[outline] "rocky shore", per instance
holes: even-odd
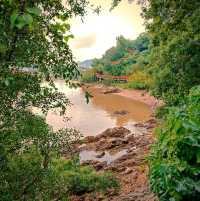
[[[132,132],[126,128],[122,127],[111,128],[106,130],[102,133],[96,136],[91,136],[85,137],[83,142],[81,145],[77,145],[77,151],[79,154],[82,165],[89,165],[93,167],[98,171],[111,171],[118,179],[120,183],[121,187],[120,191],[116,196],[112,191],[107,195],[104,196],[100,195],[91,196],[93,195],[86,195],[79,197],[73,198],[74,201],[133,201],[155,201],[156,199],[154,195],[150,191],[148,181],[148,167],[146,159],[147,155],[149,152],[150,147],[154,140],[152,134],[152,130],[156,125],[155,119],[150,119],[149,121],[142,123],[138,123],[134,125],[138,132]]]

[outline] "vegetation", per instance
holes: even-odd
[[[147,27],[152,37],[152,46],[150,66],[154,74],[155,79],[154,92],[155,95],[164,99],[166,103],[172,105],[180,103],[189,92],[190,88],[194,86],[200,84],[200,56],[199,58],[200,50],[200,46],[199,42],[200,38],[200,31],[199,27],[200,19],[200,6],[199,1],[193,0],[189,2],[185,0],[183,1],[172,1],[168,0],[164,2],[159,0],[150,0],[148,2],[149,6],[144,8],[144,16],[148,22]]]
[[[152,42],[152,47],[149,59],[149,70],[152,74],[154,79],[153,92],[156,96],[163,99],[168,107],[162,110],[165,115],[164,122],[158,131],[157,143],[152,147],[152,152],[150,156],[150,180],[153,191],[159,196],[160,200],[183,201],[192,201],[200,199],[199,183],[200,179],[199,152],[199,138],[200,134],[199,129],[199,112],[200,88],[195,86],[200,84],[200,76],[199,72],[200,66],[199,60],[200,56],[200,47],[199,43],[200,37],[199,30],[200,14],[200,3],[197,1],[170,1],[148,0],[148,7],[144,5],[143,9],[147,24],[148,31],[151,36]]]
[[[64,152],[69,152],[73,143],[80,138],[80,133],[73,129],[66,129],[55,132],[45,123],[45,117],[36,115],[31,112],[31,108],[36,107],[41,109],[44,115],[50,110],[54,110],[63,115],[69,105],[69,101],[63,94],[58,92],[53,82],[54,79],[59,78],[64,79],[69,85],[71,79],[76,79],[79,75],[77,65],[73,60],[72,54],[67,44],[68,40],[72,37],[69,31],[70,25],[66,22],[69,18],[75,15],[84,16],[88,2],[83,0],[77,1],[67,1],[65,6],[61,0],[39,0],[35,1],[15,0],[1,0],[0,5],[0,99],[0,200],[8,201],[55,200],[67,200],[68,193],[81,193],[89,191],[104,190],[108,187],[116,186],[115,182],[102,176],[98,177],[95,173],[86,169],[85,171],[79,166],[73,171],[64,171],[67,167],[64,161],[60,161],[59,156]],[[81,182],[74,185],[73,175]],[[44,81],[48,83],[48,86],[41,85]],[[59,159],[55,164],[55,158]],[[77,190],[73,189],[76,185]]]
[[[130,40],[126,39],[122,36],[118,37],[116,47],[113,47],[106,51],[102,58],[100,59],[95,59],[93,62],[93,67],[99,71],[101,71],[106,74],[117,76],[124,75],[128,75],[133,71],[134,67],[134,66],[138,61],[142,53],[144,55],[148,48],[149,42],[148,36],[144,34],[142,34],[135,40]]]
[[[83,72],[82,74],[81,81],[87,83],[92,83],[96,81],[95,73],[96,75],[97,71],[96,70],[92,68],[93,69],[89,69]]]
[[[83,72],[83,76],[82,81],[85,82],[96,82],[95,75],[97,72],[102,74],[107,75],[107,79],[102,82],[107,85],[117,84],[112,81],[111,76],[122,76],[126,75],[129,76],[128,84],[120,85],[127,88],[134,88],[145,89],[149,88],[152,83],[152,79],[147,69],[148,59],[149,54],[150,50],[149,46],[150,40],[148,34],[141,34],[136,40],[132,40],[126,39],[122,36],[118,37],[116,47],[113,47],[106,51],[101,59],[94,59],[92,65],[93,68]]]
[[[127,84],[125,85],[129,88],[140,89],[149,89],[152,84],[152,79],[151,74],[150,76],[147,72],[140,70],[135,70],[133,74],[129,76],[129,79]]]
[[[184,106],[178,107],[171,107],[167,118],[163,124],[157,131],[157,142],[153,147],[152,152],[150,156],[150,180],[152,188],[155,193],[159,195],[161,201],[166,201],[170,200],[179,201],[183,200],[188,201],[200,200],[200,192],[199,188],[200,184],[200,137],[200,121],[199,117],[200,105],[200,87],[195,87],[191,89],[186,102]]]
[[[111,188],[117,189],[118,185],[115,179],[109,174],[98,174],[93,170],[87,167],[81,167],[77,160],[65,160],[60,157],[64,150],[70,152],[71,147],[81,136],[79,132],[73,129],[66,129],[55,132],[45,123],[45,118],[31,113],[31,108],[36,107],[41,109],[44,115],[50,110],[54,110],[63,115],[70,103],[63,94],[58,92],[53,82],[56,78],[66,79],[66,83],[71,84],[70,80],[78,78],[79,72],[67,43],[72,36],[70,32],[70,26],[66,20],[75,15],[84,16],[89,2],[82,0],[77,1],[71,0],[64,5],[61,0],[39,0],[35,1],[15,0],[1,0],[0,5],[0,135],[0,200],[8,201],[67,200],[69,195],[74,194],[80,195],[85,193],[98,191],[103,192]],[[167,0],[140,0],[146,22],[147,33],[143,33],[135,40],[128,40],[122,36],[118,37],[116,46],[106,51],[102,58],[93,60],[93,68],[83,74],[82,80],[86,82],[96,81],[94,76],[96,72],[112,76],[128,75],[129,79],[126,87],[133,88],[150,89],[156,97],[160,98],[167,104],[162,110],[162,122],[157,131],[157,140],[150,153],[150,181],[152,189],[159,197],[161,201],[193,201],[200,200],[200,123],[199,119],[200,103],[200,44],[200,2],[196,0],[179,0],[175,1]],[[114,0],[112,9],[121,1]],[[46,87],[41,85],[44,81],[48,83]],[[111,80],[107,80],[107,84],[111,84]]]
[[[157,0],[140,0],[143,10],[143,15],[146,21],[146,25],[147,31],[151,39],[151,47],[148,58],[147,72],[152,76],[153,80],[151,89],[156,97],[161,98],[166,104],[164,108],[160,109],[159,115],[162,119],[162,124],[157,131],[157,141],[153,147],[150,157],[150,182],[153,190],[159,197],[161,201],[193,201],[200,200],[200,192],[199,188],[200,184],[199,147],[200,127],[199,117],[200,105],[200,89],[198,85],[200,84],[200,29],[199,25],[200,21],[200,2],[195,0],[190,1],[184,0],[178,1],[165,0],[167,1]],[[113,4],[113,8],[120,3],[121,0],[114,0]]]

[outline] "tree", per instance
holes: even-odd
[[[149,48],[149,38],[148,34],[144,33],[134,40],[127,39],[122,36],[117,37],[117,41],[116,46],[111,48],[106,51],[102,58],[94,61],[93,63],[93,67],[99,71],[103,71],[109,74],[118,76],[121,75],[126,75],[132,73],[137,63],[140,62],[141,69],[145,64],[146,60]]]
[[[200,31],[199,27],[200,19],[200,2],[195,0],[189,1],[169,1],[150,0],[148,2],[148,6],[143,8],[144,14],[147,24],[147,28],[152,37],[152,47],[150,67],[151,67],[155,77],[154,94],[163,99],[169,104],[179,104],[189,92],[190,88],[196,85],[200,84],[200,42]]]
[[[160,0],[138,0],[137,2],[141,4],[142,10],[142,16],[145,18],[146,28],[152,40],[151,46],[150,69],[154,76],[155,83],[153,87],[154,95],[164,100],[168,105],[179,104],[188,95],[190,88],[200,83],[200,41],[199,29],[200,17],[200,2],[195,0],[190,1],[182,0],[175,1],[167,0],[166,1]],[[122,0],[113,0],[113,8],[119,4]]]
[[[33,1],[19,0],[0,0],[0,50],[0,95],[0,199],[5,201],[9,200],[64,200],[66,191],[60,192],[59,187],[56,182],[60,181],[60,188],[62,183],[52,170],[51,159],[51,155],[70,148],[70,144],[80,137],[79,132],[72,129],[67,129],[59,131],[55,133],[45,122],[45,118],[34,114],[29,110],[34,107],[40,108],[45,115],[50,109],[54,109],[64,115],[66,109],[69,105],[69,101],[63,94],[59,93],[53,83],[53,80],[57,78],[65,79],[70,85],[70,80],[77,78],[79,75],[77,68],[77,64],[73,61],[73,57],[67,43],[71,36],[69,32],[70,27],[67,21],[71,16],[78,15],[82,16],[86,13],[85,9],[88,5],[88,2],[84,0],[72,1],[74,0],[66,1],[64,5],[61,0],[37,0]],[[49,87],[45,87],[41,85],[44,81],[48,83]]]

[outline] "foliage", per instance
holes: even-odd
[[[141,89],[149,89],[151,87],[152,83],[152,79],[150,75],[144,71],[138,70],[136,71],[134,71],[132,75],[129,76],[129,79],[127,85],[128,88]]]
[[[109,173],[96,173],[92,168],[85,166],[80,166],[79,161],[75,160],[76,161],[63,161],[63,165],[61,167],[59,162],[59,168],[58,172],[62,172],[60,176],[65,180],[66,180],[67,186],[69,193],[77,195],[81,195],[86,193],[95,192],[100,192],[105,193],[109,190],[114,189],[112,190],[116,190],[120,187],[116,179]]]
[[[141,34],[136,40],[132,40],[126,39],[122,36],[117,37],[117,42],[116,47],[113,47],[106,51],[102,58],[100,59],[95,59],[93,62],[93,67],[97,70],[106,74],[108,74],[116,76],[124,75],[128,75],[132,72],[134,68],[134,64],[135,64],[140,61],[140,65],[142,62],[142,56],[144,57],[148,49],[149,44],[149,40],[148,35],[144,34]]]
[[[153,146],[152,151],[150,157],[150,180],[153,191],[159,196],[161,201],[169,201],[167,200],[176,201],[195,201],[200,199],[200,188],[199,190],[200,182],[200,137],[200,123],[199,119],[200,103],[200,86],[191,89],[185,105],[181,107],[172,107],[169,111],[166,121],[157,131],[158,137],[156,144]]]
[[[58,91],[53,82],[53,80],[58,78],[63,79],[69,84],[72,79],[76,79],[79,75],[76,62],[74,62],[72,54],[67,43],[72,36],[70,33],[70,26],[67,21],[71,17],[77,15],[84,16],[89,1],[81,0],[76,1],[72,0],[64,2],[60,0],[39,0],[35,1],[15,0],[0,0],[0,7],[0,95],[0,200],[8,201],[13,200],[29,200],[65,200],[66,192],[66,184],[62,183],[61,189],[61,178],[59,178],[52,165],[52,159],[60,156],[58,155],[64,151],[68,152],[75,141],[80,138],[80,133],[73,129],[66,129],[55,132],[45,123],[45,116],[49,110],[54,110],[62,115],[70,104],[69,100],[63,94]],[[41,108],[44,117],[32,113],[31,111],[32,107]],[[44,86],[43,82],[48,83]]]
[[[68,160],[64,159],[54,158],[49,166],[48,170],[45,172],[40,164],[42,159],[35,149],[30,152],[22,155],[21,157],[17,156],[9,160],[9,168],[12,168],[12,172],[7,175],[9,182],[9,186],[7,185],[1,186],[1,200],[21,200],[32,200],[36,201],[47,200],[67,200],[72,195],[81,195],[85,193],[96,192],[100,192],[105,193],[109,189],[117,190],[119,187],[117,180],[110,174],[106,173],[97,173],[92,169],[88,167],[81,167],[77,159]],[[24,175],[29,176],[24,178]],[[10,193],[10,188],[12,190]]]
[[[87,83],[91,83],[96,81],[96,79],[95,75],[97,71],[96,70],[92,68],[93,69],[89,69],[83,72],[82,73],[81,81]]]
[[[148,6],[143,8],[144,12],[144,17],[146,18],[148,31],[151,35],[152,39],[152,47],[150,63],[150,67],[153,73],[154,71],[155,83],[153,90],[155,95],[164,99],[166,103],[171,105],[180,103],[189,92],[190,88],[196,85],[200,84],[200,42],[200,31],[199,27],[200,19],[200,2],[195,0],[189,1],[185,0],[181,1],[173,1],[168,0],[164,2],[160,0],[148,0]]]

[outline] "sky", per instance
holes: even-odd
[[[87,59],[100,58],[105,52],[108,49],[116,44],[116,37],[122,35],[127,38],[131,39],[135,39],[141,33],[145,31],[144,25],[144,21],[140,15],[141,11],[140,6],[135,3],[129,3],[125,0],[120,3],[113,11],[109,11],[111,4],[111,0],[90,0],[91,3],[95,5],[101,5],[101,11],[99,15],[88,10],[88,15],[86,15],[83,22],[79,17],[74,18],[70,21],[71,27],[71,31],[74,36],[74,39],[71,39],[69,44],[77,61],[82,61]]]

